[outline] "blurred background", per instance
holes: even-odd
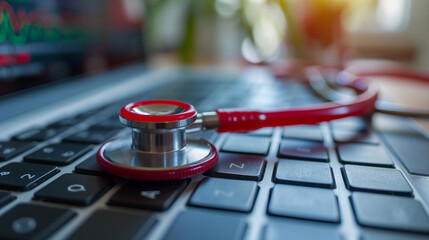
[[[429,73],[429,29],[427,25],[429,21],[429,1],[424,0],[241,0],[156,0],[143,2],[144,23],[144,48],[150,63],[154,65],[164,65],[180,63],[202,65],[212,64],[236,67],[259,65],[269,66],[276,72],[282,74],[297,64],[317,64],[326,66],[347,67],[359,70],[377,70],[381,68],[394,69],[410,68],[425,73]],[[381,98],[426,109],[429,105],[429,88],[427,83],[415,81],[409,78],[389,77],[373,77],[372,81],[380,86]],[[420,124],[429,130],[429,120],[419,120]]]
[[[154,66],[174,64],[217,65],[239,68],[244,66],[265,65],[272,67],[276,71],[286,71],[290,63],[311,64],[342,67],[351,65],[365,68],[389,65],[409,66],[429,73],[429,15],[429,0],[227,0],[6,0],[0,0],[0,96],[42,84],[85,74],[91,74],[133,62],[147,62]],[[404,91],[410,91],[415,100],[410,103],[428,106],[429,100],[427,84],[417,83],[410,87],[407,82],[398,82],[397,87],[383,86],[395,98],[408,98]],[[392,78],[386,79],[381,80],[392,82]]]
[[[169,62],[173,59],[187,63],[235,63],[239,62],[260,63],[270,63],[286,60],[308,61],[328,65],[343,65],[354,59],[385,59],[412,65],[419,68],[429,70],[429,31],[427,27],[429,5],[429,1],[420,0],[281,0],[157,0],[144,2],[144,12],[147,16],[146,39],[145,48],[152,59],[162,56],[168,56]]]
[[[404,64],[429,71],[429,38],[428,21],[429,1],[425,0],[215,0],[11,0],[0,0],[0,93],[17,86],[32,86],[32,81],[49,81],[79,74],[95,72],[132,61],[148,60],[153,64],[211,64],[233,66],[273,64],[281,67],[291,62],[299,62],[343,67],[352,61],[361,60],[381,60]]]

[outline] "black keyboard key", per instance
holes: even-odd
[[[429,140],[425,137],[419,134],[406,134],[384,133],[383,135],[387,142],[391,146],[391,150],[396,153],[399,159],[405,166],[409,173],[427,176],[429,176],[429,165],[426,157],[422,156],[429,156]]]
[[[277,165],[276,171],[274,177],[274,181],[279,183],[283,183],[297,185],[309,186],[330,188],[334,188],[335,186],[331,168],[328,163],[314,162],[298,160],[292,160],[280,159]]]
[[[345,163],[349,163],[365,165],[369,165],[387,167],[392,167],[393,163],[387,153],[382,146],[377,145],[354,143],[350,143],[346,144],[340,144],[337,148],[339,156],[341,162]]]
[[[35,199],[81,206],[86,206],[91,204],[100,197],[111,188],[115,183],[110,179],[102,177],[92,176],[77,174],[64,174],[34,194]]]
[[[166,182],[136,182],[132,181],[127,183],[119,190],[113,195],[108,204],[126,207],[139,208],[153,210],[158,210],[162,211],[168,209],[183,191],[187,185],[187,181],[183,180],[182,181]]]
[[[92,155],[82,162],[75,167],[75,171],[76,173],[92,175],[105,176],[111,176],[111,175],[102,169],[100,167],[98,164],[96,159],[96,155]]]
[[[84,222],[80,225],[76,231],[74,231],[68,239],[71,240],[96,239],[111,240],[134,239],[143,239],[144,237],[154,225],[156,221],[154,218],[149,215],[141,213],[120,212],[102,209],[96,211]]]
[[[224,153],[219,153],[219,157],[218,161],[215,166],[208,171],[206,175],[217,177],[237,179],[248,180],[254,180],[258,181],[262,180],[263,175],[266,163],[265,158],[261,156],[247,155],[242,154]]]
[[[116,134],[117,130],[106,130],[92,129],[89,129],[85,130],[70,136],[64,139],[64,141],[69,142],[86,143],[93,144],[97,144],[102,143],[108,140],[114,136]]]
[[[412,190],[410,186],[400,171],[395,169],[380,168],[376,167],[371,167],[350,165],[346,165],[343,170],[345,177],[345,181],[348,188],[352,190],[375,192],[392,194],[405,195],[412,195]]]
[[[11,193],[5,192],[0,191],[0,208],[4,206],[15,199],[16,199],[16,196],[12,195]]]
[[[21,153],[22,153],[31,148],[36,144],[33,142],[29,142],[9,141],[10,142],[1,141],[0,144],[0,161],[5,161],[10,159],[16,156]]]
[[[321,129],[319,125],[298,125],[296,126],[292,126],[284,127],[282,136],[284,137],[282,138],[290,138],[306,140],[320,141],[323,142],[323,137]]]
[[[360,225],[368,227],[391,229],[392,230],[421,232],[429,233],[429,217],[420,202],[410,198],[404,197],[358,192],[354,192],[351,197],[356,219]]]
[[[273,189],[272,189],[270,201],[268,207],[268,213],[272,215],[296,218],[330,222],[336,223],[340,221],[340,216],[336,197],[332,190],[286,185],[275,185]]]
[[[170,240],[182,239],[191,240],[217,240],[221,239],[236,240],[242,240],[244,236],[246,228],[246,223],[244,218],[240,215],[233,213],[207,211],[196,209],[188,209],[188,210],[181,212],[174,221],[163,240]]]
[[[207,178],[200,182],[189,201],[189,204],[195,206],[228,210],[244,212],[250,212],[253,207],[258,189],[257,183],[256,182],[240,180],[235,180],[212,178]]]
[[[44,129],[32,129],[19,134],[13,137],[13,139],[21,141],[44,141],[56,136],[57,135],[66,130],[65,128],[46,128]]]
[[[65,165],[69,164],[74,161],[87,152],[92,148],[91,146],[86,144],[70,143],[61,143],[57,144],[52,144],[47,146],[24,157],[24,161],[32,162],[48,164],[57,165]]]
[[[369,131],[359,131],[347,130],[340,129],[336,130],[333,130],[333,137],[335,141],[336,142],[343,143],[347,143],[351,142],[360,143],[379,144],[381,142],[378,138],[373,132]]]
[[[46,239],[76,215],[73,211],[65,209],[31,204],[19,204],[0,217],[0,239],[26,239],[39,240]]]
[[[50,166],[39,164],[28,163],[22,162],[12,162],[0,168],[0,189],[12,190],[19,191],[24,191],[29,190],[33,188],[59,172],[58,168],[54,166]]]
[[[227,138],[221,148],[221,151],[229,152],[246,153],[267,156],[270,144],[270,138],[264,137],[254,136],[250,136],[242,134],[230,134]]]
[[[271,220],[264,228],[262,234],[262,240],[293,240],[297,239],[302,240],[311,240],[315,239],[320,240],[338,240],[342,239],[337,228],[331,224],[318,223],[307,221],[306,222],[298,220],[292,219],[285,219],[281,221],[277,220]]]
[[[302,159],[307,160],[322,161],[327,162],[329,161],[328,154],[323,144],[319,142],[303,140],[290,139],[286,139],[281,141],[281,143],[278,155],[279,157],[288,158]]]

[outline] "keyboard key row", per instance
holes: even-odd
[[[383,146],[378,144],[378,139],[373,133],[367,132],[357,132],[358,136],[351,130],[335,130],[334,133],[339,144],[337,144],[337,150],[339,158],[342,163],[348,163],[373,166],[389,167],[393,167],[393,163]],[[283,138],[280,144],[278,155],[279,158],[287,158],[325,162],[329,162],[329,158],[327,150],[323,144],[323,138],[321,135],[320,127],[316,125],[303,126],[297,126],[287,127],[284,129]],[[226,152],[260,155],[267,156],[270,146],[270,138],[257,136],[253,136],[248,134],[230,134],[226,139],[220,150]],[[230,177],[221,173],[213,176],[217,176]],[[310,130],[313,128],[317,130]]]

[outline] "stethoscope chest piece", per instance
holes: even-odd
[[[193,106],[182,102],[166,100],[151,100],[131,103],[123,107],[120,114],[120,122],[132,129],[131,135],[111,140],[102,145],[97,154],[97,160],[101,168],[114,175],[126,178],[138,180],[157,181],[183,179],[206,171],[216,164],[218,157],[217,151],[213,145],[205,139],[194,136],[186,135],[186,127],[194,123],[197,117],[197,113]]]

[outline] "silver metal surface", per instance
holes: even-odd
[[[176,114],[180,113],[185,112],[185,109],[181,107],[175,105],[169,104],[150,104],[146,105],[143,105],[135,107],[131,110],[132,112],[143,115],[167,115]]]
[[[132,128],[136,128],[152,130],[161,129],[172,129],[186,127],[193,123],[197,118],[197,114],[195,114],[195,115],[187,119],[177,121],[167,122],[145,122],[135,121],[124,118],[120,115],[119,118],[120,122],[124,125]]]
[[[131,120],[120,116],[120,121],[125,125],[132,128],[131,138],[133,142],[129,145],[133,149],[148,153],[164,153],[178,151],[186,147],[186,132],[194,132],[217,128],[219,124],[219,118],[216,112],[206,112],[208,113],[196,114],[186,119],[170,122],[148,122]],[[149,116],[163,115],[166,116],[187,111],[183,108],[173,104],[150,104],[134,107],[131,111],[138,114]]]
[[[204,131],[218,128],[219,124],[219,117],[216,112],[212,111],[214,112],[207,112],[199,113],[198,112],[196,121],[187,128],[186,131],[187,133],[191,133],[200,131]]]
[[[146,152],[161,153],[174,151],[178,151],[186,146],[185,128],[174,129],[158,130],[148,130],[133,128],[132,131],[132,143],[131,147],[134,149]]]
[[[187,143],[185,147],[177,151],[158,153],[153,153],[141,151],[131,148],[132,138],[129,136],[117,139],[106,146],[104,154],[105,158],[122,167],[144,170],[167,170],[176,169],[182,167],[186,167],[197,163],[206,161],[207,159],[215,149],[213,149],[207,140],[194,136],[187,135]]]
[[[197,116],[196,114],[186,119],[169,122],[147,122],[128,119],[121,116],[119,116],[121,123],[131,128],[131,135],[132,143],[127,146],[133,149],[150,154],[161,154],[178,151],[182,149],[186,146],[186,128],[195,121]],[[131,111],[138,114],[150,116],[159,116],[161,115],[166,116],[187,111],[183,108],[173,104],[151,104],[134,107]]]

